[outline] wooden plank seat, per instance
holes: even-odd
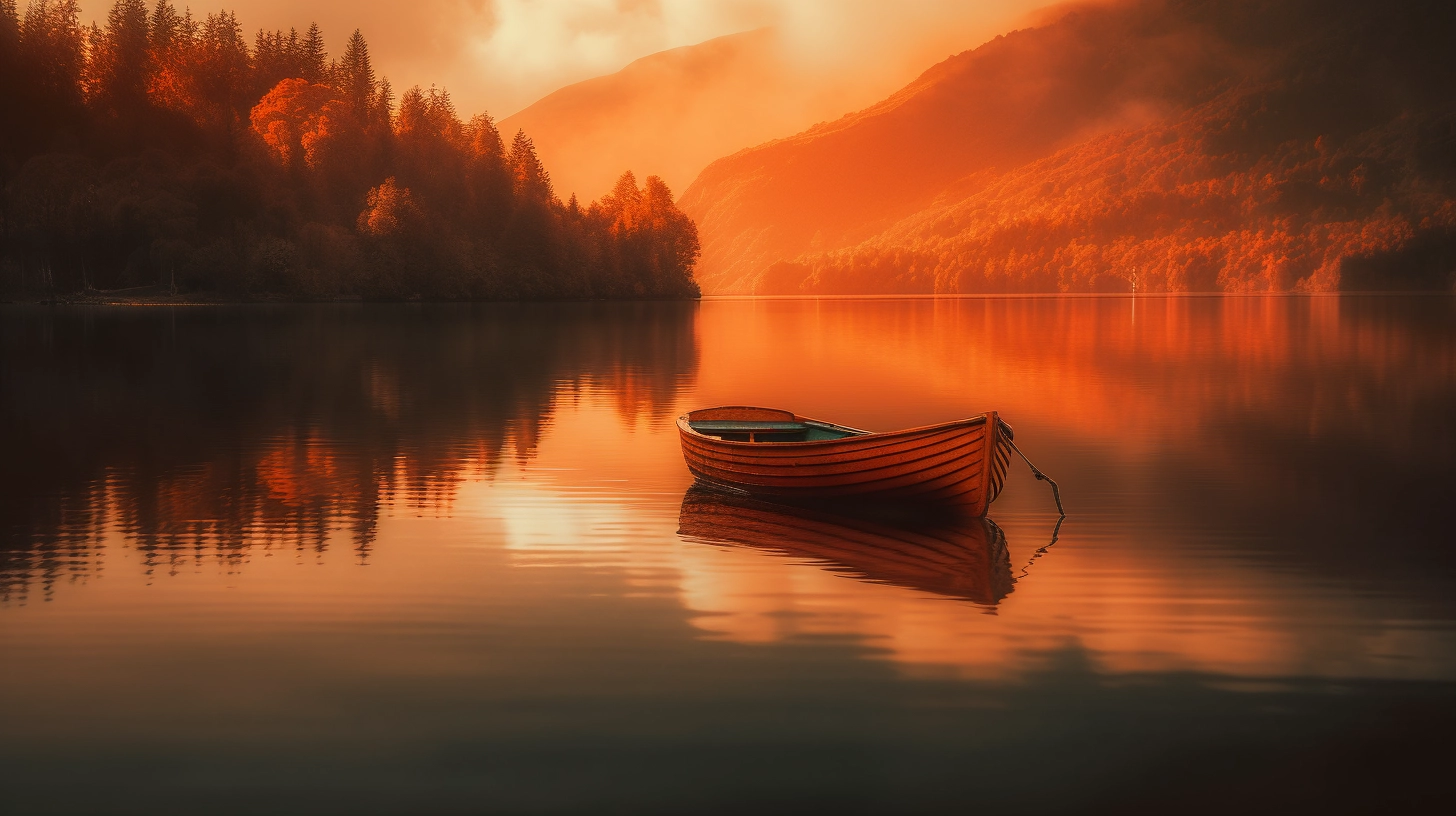
[[[766,422],[719,420],[717,421],[699,421],[689,423],[693,429],[703,433],[713,433],[721,431],[802,431],[808,429],[808,425],[800,422]]]
[[[814,421],[751,420],[740,419],[713,419],[692,421],[688,425],[697,433],[728,441],[751,442],[800,442],[838,439],[857,434],[854,430]]]

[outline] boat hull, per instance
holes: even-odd
[[[984,516],[1003,486],[1009,454],[1009,430],[994,412],[958,421],[888,433],[858,433],[838,439],[800,442],[748,442],[723,439],[695,431],[691,423],[739,412],[794,416],[785,412],[752,408],[725,408],[694,412],[678,419],[683,454],[688,468],[704,486],[765,498],[784,500],[867,500],[936,505],[974,516]],[[817,422],[795,416],[798,422]]]

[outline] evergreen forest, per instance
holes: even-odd
[[[700,252],[697,231],[661,179],[624,173],[611,193],[596,202],[561,201],[525,132],[503,137],[486,113],[463,119],[443,88],[410,88],[398,94],[373,68],[365,38],[356,30],[339,56],[328,55],[321,30],[258,31],[249,42],[234,13],[222,10],[198,18],[166,1],[116,0],[103,23],[83,25],[77,0],[0,0],[0,94],[9,109],[0,137],[0,293],[27,298],[67,298],[134,290],[222,298],[505,299],[695,297],[694,267]]]

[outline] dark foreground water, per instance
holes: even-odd
[[[0,809],[7,813],[386,813],[783,811],[885,812],[1420,812],[1449,806],[1456,741],[1456,562],[1449,516],[1456,496],[1456,300],[1445,297],[709,301],[701,304],[49,309],[0,309]],[[999,409],[1032,459],[1060,481],[1069,514],[1054,545],[1051,494],[1018,463],[988,525],[865,526],[817,515],[789,536],[773,510],[733,508],[690,490],[672,421],[690,408],[746,402],[883,431]],[[919,535],[957,551],[947,562],[925,556]]]

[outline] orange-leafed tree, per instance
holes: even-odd
[[[299,78],[283,79],[253,107],[249,117],[252,130],[261,140],[275,160],[281,165],[295,171],[318,166],[323,162],[328,140],[342,127],[341,121],[349,117],[345,102],[335,88]]]
[[[395,177],[390,177],[367,193],[365,207],[358,217],[357,226],[360,232],[375,238],[401,238],[409,235],[422,227],[425,219],[410,190],[397,184]]]

